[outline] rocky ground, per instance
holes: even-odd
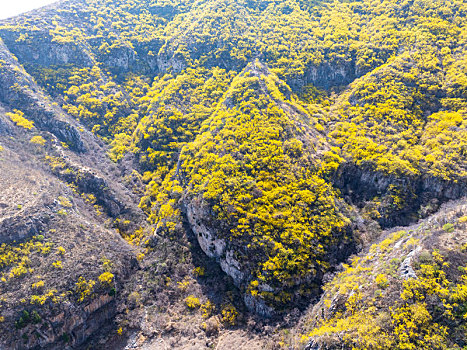
[[[445,41],[440,19],[430,31],[433,43],[428,43],[424,19],[412,39],[406,26],[396,38],[428,47],[441,56],[429,62],[403,46],[388,48],[383,38],[381,48],[361,49],[368,41],[368,32],[378,36],[387,29],[366,28],[359,45],[345,48],[356,57],[341,59],[326,44],[316,57],[306,57],[316,36],[309,36],[304,44],[280,47],[296,56],[283,57],[263,47],[264,53],[256,52],[273,31],[268,25],[271,15],[285,18],[284,38],[317,13],[318,20],[293,38],[316,33],[327,15],[324,4],[309,12],[304,1],[232,1],[167,1],[66,1],[0,24],[0,315],[0,349],[241,349],[461,349],[466,346],[467,216],[465,70],[454,63],[464,55],[460,23]],[[254,49],[246,50],[247,60],[233,48],[223,57],[224,36],[241,46],[256,37]],[[229,28],[223,8],[233,13],[240,30],[205,39],[219,27]],[[446,17],[460,5],[409,15],[408,24],[426,12]],[[364,11],[358,2],[344,9],[359,20]],[[329,7],[335,19],[343,13],[337,3]],[[302,57],[307,67],[294,66]],[[250,12],[263,22],[258,27]],[[391,21],[404,17],[396,11]],[[364,66],[369,54],[374,62]]]

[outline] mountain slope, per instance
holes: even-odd
[[[258,348],[376,348],[463,347],[466,340],[462,332],[463,276],[452,271],[463,269],[465,227],[462,201],[467,195],[467,154],[466,1],[414,1],[202,0],[67,0],[0,23],[0,161],[2,184],[0,210],[2,261],[2,346],[8,348],[69,347],[140,348],[148,347],[199,348],[245,343]],[[424,299],[406,298],[408,284],[431,283],[427,271],[432,268],[449,288]],[[393,232],[392,227],[415,224],[426,233],[395,234],[374,256],[370,246]],[[395,263],[381,270],[381,260],[400,258],[394,255],[412,254],[406,265],[410,276],[397,277]],[[430,330],[405,339],[401,334],[411,333],[403,316],[411,310],[422,314],[418,327]],[[351,289],[336,293],[336,285],[351,279]],[[352,254],[358,254],[343,271],[331,277]],[[441,240],[447,245],[438,252],[432,242]],[[452,224],[441,230],[432,220]],[[387,309],[391,300],[397,304],[397,313]],[[445,298],[443,314],[438,299]],[[378,282],[367,276],[377,273]],[[15,332],[5,332],[16,324]]]
[[[384,233],[381,240],[373,245],[363,254],[354,257],[348,265],[343,265],[342,271],[331,281],[324,286],[325,291],[320,301],[302,321],[304,329],[313,329],[301,339],[306,343],[306,349],[333,349],[337,348],[372,349],[402,348],[409,347],[435,349],[459,349],[465,346],[466,288],[467,277],[465,268],[466,256],[466,209],[465,200],[446,205],[435,215],[416,225]]]
[[[336,260],[336,246],[352,245],[345,239],[345,232],[349,222],[343,214],[343,204],[337,201],[336,194],[328,183],[320,175],[316,152],[324,146],[319,144],[320,135],[312,130],[304,132],[302,107],[287,99],[283,94],[291,94],[289,88],[257,61],[250,65],[233,81],[212,117],[203,124],[199,137],[180,152],[180,182],[188,187],[185,203],[189,222],[206,254],[219,259],[223,268],[234,280],[237,285],[249,284],[245,300],[249,308],[266,315],[273,311],[263,307],[263,301],[270,305],[286,304],[297,298],[297,293],[304,297],[311,293],[305,289],[311,281],[319,283],[320,275],[329,268],[329,260]],[[258,296],[261,301],[258,305],[252,296]],[[342,250],[337,255],[345,256]]]

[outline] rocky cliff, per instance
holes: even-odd
[[[330,349],[461,348],[467,343],[462,321],[465,313],[465,198],[467,194],[467,72],[465,2],[369,0],[338,2],[294,0],[82,0],[67,0],[0,22],[0,348],[107,348],[111,349],[160,348]]]

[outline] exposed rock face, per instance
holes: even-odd
[[[4,117],[0,117],[0,135],[6,135],[11,133],[11,123],[5,118]],[[4,112],[3,111],[2,116]],[[0,110],[2,110],[1,108]]]
[[[98,204],[103,206],[107,212],[109,216],[116,218],[119,215],[124,211],[124,204],[119,201],[113,192],[109,187],[105,179],[102,178],[91,172],[84,169],[74,168],[72,172],[68,171],[58,173],[58,175],[70,183],[76,184],[82,192],[94,194],[98,202]]]
[[[209,214],[210,210],[202,204],[202,201],[197,203],[189,203],[187,206],[187,217],[193,231],[195,233],[201,248],[209,257],[214,258],[218,260],[225,259],[226,251],[226,244],[225,240],[217,238],[215,234],[211,232],[205,224],[205,220],[209,218]],[[234,279],[238,285],[243,281],[243,276],[238,276],[241,278]]]
[[[413,278],[417,278],[417,275],[414,270],[412,266],[412,263],[415,256],[421,251],[421,247],[417,247],[409,253],[402,263],[399,270],[400,270],[400,274],[402,278],[406,279]]]
[[[133,48],[125,46],[121,46],[110,49],[108,52],[97,54],[98,59],[113,73],[120,76],[123,76],[129,72],[140,74],[157,75],[160,71],[159,65],[162,63],[159,62],[157,53],[162,44],[158,41],[137,45]],[[98,43],[90,42],[94,45],[98,45]]]
[[[133,229],[144,223],[144,218],[126,189],[117,181],[109,181],[111,163],[89,133],[83,136],[62,111],[50,103],[41,90],[1,43],[2,72],[0,79],[0,181],[0,243],[12,249],[22,249],[20,245],[36,242],[38,246],[50,245],[49,251],[42,254],[34,250],[25,259],[28,268],[23,276],[17,278],[9,277],[8,288],[1,288],[2,297],[8,296],[8,304],[1,304],[1,316],[5,318],[0,340],[2,348],[21,349],[31,348],[60,349],[71,346],[79,348],[105,327],[112,327],[112,320],[117,312],[116,292],[112,288],[98,284],[98,276],[102,273],[100,258],[109,258],[115,267],[113,278],[115,288],[121,288],[121,282],[135,267],[135,259],[130,247],[104,220],[112,221],[121,215],[132,218],[134,223],[127,224]],[[81,302],[77,302],[76,283],[81,276],[95,283],[92,295]],[[34,129],[27,130],[15,125],[5,113],[13,109],[22,110],[26,118],[34,122]],[[16,327],[13,332],[5,332],[5,323],[13,327],[23,312],[36,312],[40,322],[29,322]],[[97,214],[94,208],[83,200],[85,193],[95,195],[97,204],[104,208],[104,213]],[[67,169],[58,167],[54,172],[45,159],[47,154],[59,160]],[[44,137],[45,144],[41,146],[30,143],[31,136],[39,134]],[[84,159],[81,152],[86,151],[85,144],[93,146],[93,153],[88,152]],[[7,276],[11,266],[2,264],[2,276]],[[45,301],[30,302],[31,294]],[[43,287],[31,288],[38,280],[43,282]],[[57,141],[66,142],[70,147],[69,151]],[[58,261],[63,265],[55,269],[52,264]],[[56,299],[43,297],[51,292]],[[18,305],[20,298],[26,300],[26,304]],[[59,245],[64,253],[56,254]],[[72,185],[76,192],[71,191],[68,185]],[[14,85],[18,83],[22,85],[21,89]]]
[[[18,33],[14,32],[2,31],[2,37],[6,45],[17,58],[21,62],[26,62],[29,67],[80,67],[92,67],[95,63],[95,57],[111,72],[118,75],[124,75],[130,72],[154,75],[159,72],[159,65],[162,65],[165,71],[173,64],[175,69],[183,67],[175,59],[171,58],[169,63],[157,55],[162,44],[159,40],[136,45],[135,48],[123,45],[112,48],[105,52],[93,52],[91,46],[98,47],[102,45],[103,41],[101,38],[91,39],[89,43],[77,40],[70,42],[64,42],[58,41],[49,35],[48,31],[43,32],[39,35],[35,33],[34,39],[17,40]]]
[[[49,315],[46,326],[37,325],[34,330],[39,336],[38,342],[31,340],[25,345],[18,345],[13,349],[24,349],[24,346],[28,348],[34,348],[38,346],[42,349],[54,350],[57,349],[62,349],[62,345],[59,345],[65,337],[69,346],[78,347],[87,341],[91,335],[100,329],[102,325],[111,320],[115,316],[116,310],[115,298],[107,295],[101,295],[80,309],[70,303],[63,304],[53,315]],[[27,335],[29,330],[22,333]]]
[[[304,349],[305,350],[325,350],[325,348],[324,348],[320,345],[313,339],[311,339],[306,345]]]
[[[85,152],[86,149],[79,133],[77,129],[69,123],[61,120],[57,119],[57,115],[53,110],[46,108],[41,109],[34,106],[23,108],[22,110],[35,121],[37,126],[48,131],[57,136],[59,140],[68,144],[70,148],[79,152]]]
[[[242,268],[240,264],[234,257],[233,251],[231,250],[230,250],[225,252],[225,257],[220,262],[221,267],[228,275],[232,277],[234,281],[244,281],[245,279],[245,271],[242,271]]]
[[[213,229],[207,221],[209,218],[209,210],[202,202],[194,201],[187,205],[187,218],[202,250],[210,257],[216,259],[219,263],[223,271],[233,279],[235,285],[240,288],[244,288],[250,277],[247,270],[241,265],[239,261],[235,259],[234,252],[229,246],[225,239],[219,239]],[[275,310],[271,307],[267,306],[263,301],[248,294],[244,294],[244,301],[249,310],[265,317],[270,317],[275,314]],[[264,290],[273,291],[271,287],[265,285],[261,287]]]
[[[34,235],[37,235],[43,232],[44,228],[45,228],[48,217],[42,213],[43,214],[36,215],[16,217],[11,217],[0,221],[0,244],[5,243],[16,241],[21,241]]]
[[[332,87],[347,85],[363,74],[356,69],[354,62],[337,64],[332,64],[325,62],[318,65],[314,65],[310,66],[303,76],[291,79],[288,83],[294,91],[301,91],[303,87],[310,84],[323,89],[329,89]]]
[[[276,311],[275,309],[271,307],[266,305],[266,304],[263,300],[256,298],[249,294],[245,294],[244,297],[244,301],[249,310],[259,315],[267,318],[276,315]],[[266,289],[273,290],[270,287]]]
[[[41,35],[34,38],[34,41],[30,38],[23,40],[17,40],[17,33],[12,32],[2,31],[2,37],[5,43],[9,47],[14,47],[14,55],[22,62],[28,62],[45,67],[72,64],[79,67],[92,66],[92,60],[89,55],[79,43],[75,41],[69,42],[58,42],[51,37],[48,32],[41,32]]]
[[[358,205],[366,201],[370,201],[377,196],[383,198],[390,193],[390,189],[396,189],[401,191],[406,202],[403,207],[398,210],[391,209],[386,213],[385,207],[381,207],[381,216],[378,221],[382,227],[391,227],[399,225],[407,225],[417,218],[414,214],[420,211],[423,206],[432,203],[437,206],[450,200],[454,200],[467,195],[467,184],[463,178],[456,182],[448,181],[444,181],[438,178],[417,176],[408,176],[400,177],[393,175],[389,175],[361,166],[357,166],[353,164],[345,163],[338,169],[333,180],[334,184],[338,187],[351,203]]]
[[[218,238],[212,227],[208,222],[210,217],[208,207],[201,201],[192,201],[187,206],[186,212],[187,218],[202,250],[211,258],[217,259],[223,271],[232,278],[235,285],[240,288],[244,288],[249,278],[248,271],[243,268],[239,261],[235,259],[234,252],[229,246],[226,240]],[[266,305],[263,301],[248,294],[244,294],[244,301],[249,310],[265,317],[270,317],[275,314],[274,309]],[[273,291],[271,287],[264,285],[263,290]]]
[[[28,119],[34,121],[36,127],[50,132],[57,136],[61,141],[67,143],[71,149],[81,152],[86,151],[83,142],[77,129],[64,119],[62,115],[63,111],[56,109],[49,103],[31,77],[19,64],[17,60],[8,50],[4,44],[0,41],[0,60],[5,61],[0,80],[0,102],[12,109],[18,109],[25,113]]]
[[[264,63],[254,60],[236,78],[209,122],[216,126],[208,133],[202,134],[183,155],[181,174],[191,173],[182,182],[190,182],[186,190],[184,199],[188,220],[202,249],[208,256],[217,260],[221,267],[244,293],[244,301],[249,310],[263,316],[269,317],[282,307],[281,300],[301,300],[303,294],[314,295],[318,293],[318,286],[326,268],[313,265],[322,260],[331,265],[350,254],[352,237],[345,215],[334,199],[331,187],[325,187],[325,182],[314,173],[313,154],[315,147],[311,146],[313,131],[308,135],[301,135],[301,129],[291,125],[302,117],[299,106],[293,104],[291,89],[268,69]],[[210,152],[210,159],[218,159],[224,156],[226,147],[231,147],[232,161],[232,170],[219,170],[217,161],[207,162],[198,155]],[[278,163],[248,163],[247,159],[256,159],[258,149],[267,154],[274,149],[278,156]],[[266,150],[260,140],[268,139],[266,135],[258,136],[254,131],[263,129],[281,130],[274,139],[275,145]],[[221,180],[215,177],[203,179],[203,186],[192,185],[195,169],[214,174],[221,174]],[[229,139],[223,135],[226,129],[231,133],[244,133],[244,138],[232,139],[230,146],[216,144],[217,140]],[[289,261],[295,259],[293,253],[303,250],[307,257],[303,264],[290,269]],[[275,177],[281,167],[288,168],[298,167],[293,177]],[[262,107],[269,104],[281,111],[281,118],[275,119]],[[252,107],[251,115],[235,115],[247,101]],[[341,224],[334,230],[317,220],[328,221],[331,217]],[[321,250],[314,245],[327,246],[320,258],[310,258]],[[318,208],[321,201],[325,201],[320,208],[328,207],[330,215],[325,217]],[[297,153],[286,151],[292,142],[298,145]],[[241,117],[250,128],[244,128],[235,121]],[[306,183],[302,191],[292,187],[296,183]],[[243,100],[243,90],[250,92],[249,100]],[[267,174],[268,180],[258,181],[259,174]],[[313,192],[323,184],[320,196]],[[310,195],[307,200],[298,197],[305,193]],[[220,115],[226,115],[225,120],[216,120]],[[211,192],[202,192],[215,184]],[[303,285],[307,286],[306,292],[299,291]],[[200,158],[200,166],[195,162]],[[275,194],[267,194],[274,189]],[[308,167],[310,172],[302,171]],[[311,239],[319,236],[323,238]]]
[[[5,274],[9,266],[2,265],[2,275],[8,278],[8,290],[2,289],[2,296],[8,296],[8,306],[2,305],[2,315],[8,324],[14,325],[26,311],[30,316],[35,312],[40,321],[29,321],[16,327],[14,332],[7,333],[2,329],[1,347],[11,349],[60,349],[71,346],[79,348],[104,327],[110,327],[117,312],[115,289],[99,284],[98,277],[102,272],[100,259],[107,256],[115,267],[113,288],[121,288],[121,280],[126,278],[136,266],[132,250],[116,232],[107,228],[94,216],[92,206],[85,205],[78,193],[74,194],[66,185],[58,179],[30,154],[26,162],[22,160],[34,146],[25,150],[14,148],[18,140],[1,138],[1,142],[4,148],[0,157],[0,182],[2,186],[0,193],[0,244],[5,244],[13,249],[21,249],[20,245],[36,241],[39,248],[50,244],[50,250],[44,253],[33,251],[27,257],[28,269],[23,276],[15,278]],[[80,185],[78,191],[93,191],[104,200],[100,202],[108,211],[108,217],[121,215],[121,208],[129,208],[122,205],[117,193],[109,189],[107,179],[92,175],[90,168],[88,173],[79,173]],[[87,281],[94,281],[93,293],[81,301],[77,301],[76,283],[83,275]],[[54,270],[51,264],[59,259],[63,266]],[[31,294],[39,298],[44,298],[42,302],[31,302]],[[28,303],[18,305],[15,298],[24,298]],[[42,287],[30,288],[39,279],[43,283]],[[59,245],[64,252],[59,255],[55,253]],[[15,139],[20,139],[21,135],[15,135]],[[135,213],[134,220],[140,220]],[[54,296],[43,297],[49,293]]]
[[[241,348],[250,349],[250,342],[228,340],[241,327],[248,339],[265,325],[267,341],[254,344],[251,349],[288,343],[285,329],[324,293],[313,312],[312,322],[332,320],[355,312],[366,298],[371,311],[393,300],[407,280],[423,277],[418,268],[420,255],[446,241],[446,251],[464,262],[467,219],[464,206],[446,220],[430,222],[429,232],[384,232],[385,243],[370,249],[371,242],[380,240],[381,229],[410,224],[435,212],[444,203],[467,195],[465,156],[465,90],[463,7],[443,2],[443,11],[429,1],[413,8],[395,0],[384,3],[390,12],[356,1],[327,4],[313,1],[225,0],[178,1],[138,0],[63,0],[46,9],[1,22],[0,43],[0,246],[23,255],[11,259],[0,250],[0,348],[124,348],[122,332],[140,332],[126,348],[144,348],[145,341],[157,348]],[[307,341],[306,350],[344,349],[343,329],[330,341],[328,331]],[[87,343],[107,325],[119,343]],[[23,128],[5,113],[20,109],[35,126]],[[346,259],[357,252],[357,241],[363,255],[354,271],[345,271],[360,260]],[[336,272],[350,274],[347,286],[329,276]],[[260,317],[286,316],[276,326]],[[396,148],[404,161],[393,169],[393,158]],[[37,312],[33,322],[22,322],[23,313]],[[110,270],[114,274],[109,284],[99,277]],[[450,249],[461,241],[465,247],[454,253]],[[460,172],[437,172],[459,165]],[[434,111],[450,112],[430,120]],[[230,336],[215,339],[222,331]],[[109,164],[107,151],[116,163]],[[321,288],[334,281],[332,288]]]
[[[55,206],[53,196],[58,195],[59,187],[57,182],[46,180],[47,175],[40,169],[36,168],[29,162],[5,146],[0,155],[0,181],[1,185],[0,196],[0,244],[4,243],[21,242],[35,235],[43,234],[47,226]]]
[[[391,316],[400,305],[410,305],[410,298],[405,295],[418,289],[409,286],[418,286],[418,278],[422,285],[432,278],[436,280],[438,271],[432,276],[424,270],[423,266],[430,268],[438,264],[444,264],[446,276],[454,281],[450,283],[459,283],[462,272],[457,268],[464,265],[466,250],[462,248],[467,241],[465,221],[458,219],[466,216],[467,208],[465,198],[458,200],[443,204],[437,213],[408,227],[401,227],[384,232],[377,242],[354,258],[351,266],[345,266],[331,279],[325,284],[324,291],[320,301],[310,310],[302,321],[302,332],[310,334],[304,349],[314,350],[337,349],[350,349],[362,340],[358,330],[359,324],[353,325],[352,321],[355,314],[362,313],[366,316],[378,315],[378,327],[384,327],[385,331],[391,326]],[[431,294],[423,300],[429,311],[438,310],[442,302]],[[349,310],[350,301],[355,297],[359,299],[358,309]],[[352,285],[353,278],[364,278],[366,282]],[[338,322],[347,318],[348,322],[344,328],[340,328]],[[367,270],[364,275],[355,272],[359,267]],[[451,318],[444,321],[446,325],[455,325]],[[446,230],[445,223],[452,223]],[[434,259],[443,259],[436,263]],[[458,330],[453,326],[453,333]]]
[[[167,71],[171,67],[174,71],[179,72],[183,70],[187,66],[185,61],[181,55],[174,55],[170,53],[167,53],[163,52],[162,54],[158,55],[157,59],[157,63],[160,70],[163,71]]]
[[[134,48],[123,45],[112,48],[105,52],[93,52],[90,46],[97,47],[101,46],[103,42],[102,38],[91,39],[89,43],[81,41],[75,40],[71,42],[62,42],[55,40],[49,34],[46,30],[39,35],[35,33],[34,40],[30,38],[23,41],[17,41],[18,34],[14,32],[2,31],[2,37],[6,45],[17,58],[21,62],[27,62],[28,67],[92,67],[95,63],[95,58],[114,74],[123,76],[129,72],[140,73],[154,75],[159,72],[159,64],[164,64],[164,70],[168,69],[173,60],[167,65],[153,52],[157,53],[162,45],[160,41],[154,41],[138,45]]]

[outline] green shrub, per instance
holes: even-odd
[[[450,233],[454,231],[454,225],[450,223],[445,223],[447,224],[443,225],[443,230],[446,232]]]

